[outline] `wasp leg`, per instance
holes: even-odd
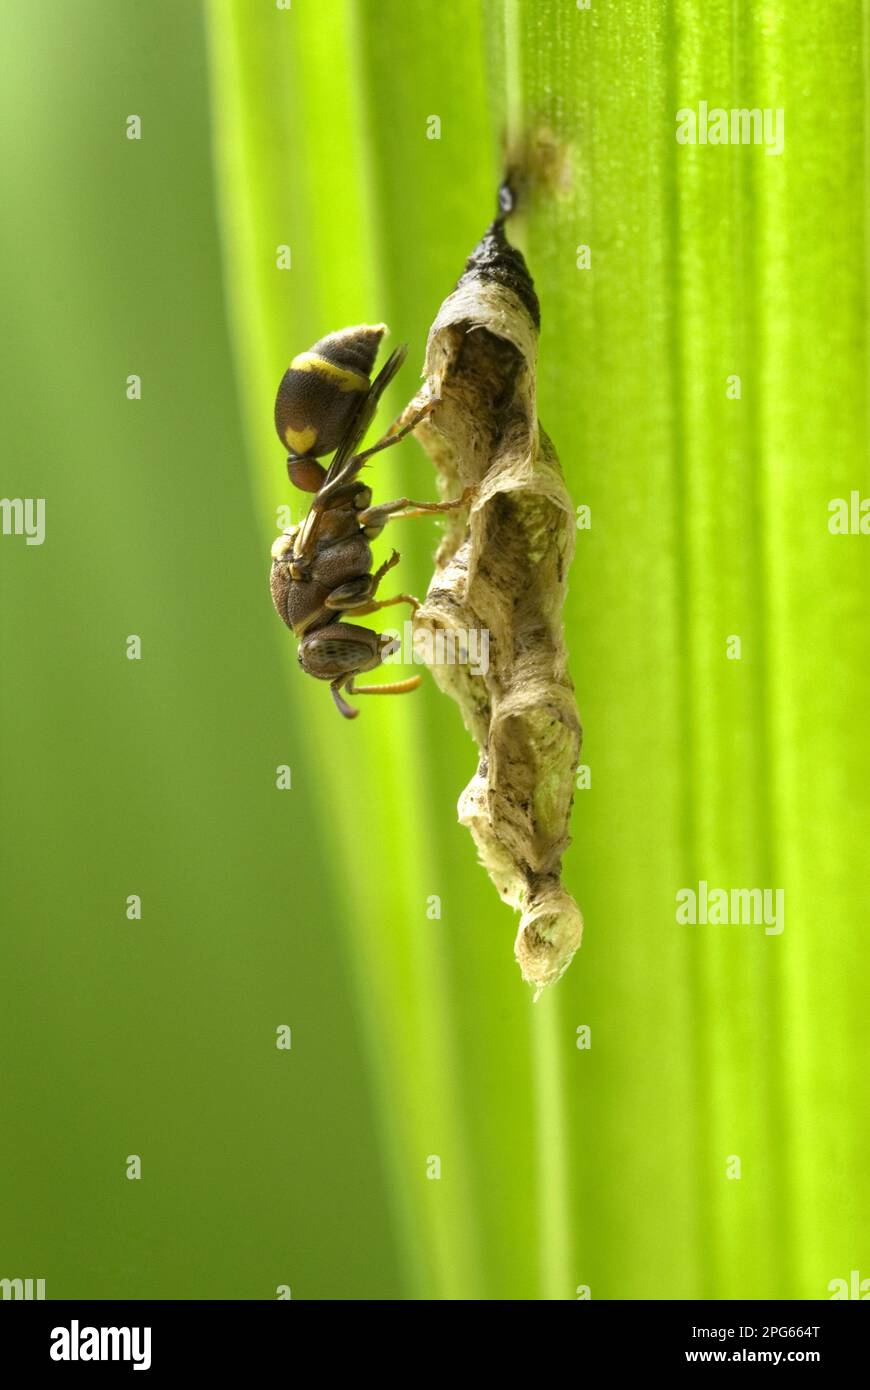
[[[345,610],[358,611],[359,605],[366,603],[372,595],[372,576],[366,575],[357,579],[351,580],[331,590],[323,602],[326,609],[338,612]]]
[[[371,597],[373,597],[381,580],[387,572],[398,564],[401,557],[399,553],[394,549],[391,553],[390,557],[382,563],[372,577]]]
[[[359,711],[348,705],[341,695],[341,687],[345,682],[346,677],[340,677],[330,683],[330,690],[334,701],[340,713],[347,719],[353,719],[358,717]],[[346,685],[349,690],[352,686],[352,678]]]
[[[466,489],[460,497],[449,501],[428,503],[415,501],[405,498],[367,508],[359,512],[358,519],[367,537],[371,539],[380,534],[389,519],[402,519],[436,513],[449,512],[468,505],[476,489],[472,487]]]
[[[313,497],[308,515],[300,530],[298,556],[312,549],[319,527],[323,512],[334,507],[337,500],[347,497],[350,501],[359,490],[357,474],[368,459],[379,452],[399,442],[430,414],[439,399],[433,399],[420,408],[406,424],[399,426],[404,414],[398,419],[383,438],[370,448],[348,459],[338,476],[323,486]]]
[[[324,601],[324,606],[332,610],[350,610],[356,616],[361,616],[405,599],[418,607],[417,600],[405,595],[401,595],[394,599],[372,603],[378,587],[385,574],[399,562],[401,556],[394,549],[389,558],[385,560],[374,574],[352,579],[332,590]]]
[[[410,428],[413,428],[429,415],[441,402],[442,397],[438,396],[429,398],[422,406],[414,410],[414,401],[410,402],[387,430],[385,437],[390,437],[405,426],[408,418],[413,412],[413,422]]]
[[[402,415],[394,423],[383,437],[374,445],[354,457],[354,467],[364,462],[377,453],[399,442],[416,428],[418,424],[430,414],[436,402],[430,401],[416,412],[412,418],[405,424],[401,426]]]
[[[362,617],[396,604],[406,602],[416,611],[420,604],[418,599],[412,595],[401,593],[391,598],[383,600],[375,600],[368,581],[363,586],[363,580],[350,582],[332,591],[324,601],[324,608],[336,612],[347,612],[354,617]]]
[[[376,600],[359,607],[354,607],[348,610],[353,617],[364,616],[399,603],[408,603],[415,613],[420,606],[420,602],[417,598],[409,594],[401,593],[391,598],[384,600]]]

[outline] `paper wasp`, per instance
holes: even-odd
[[[376,444],[357,453],[382,395],[406,359],[407,346],[396,348],[372,383],[370,376],[386,324],[353,326],[320,339],[310,350],[294,358],[281,381],[275,405],[275,424],[281,442],[288,448],[287,470],[291,483],[314,496],[305,521],[284,531],[272,546],[271,591],[276,611],[300,641],[298,660],[306,673],[329,682],[334,701],[344,717],[355,718],[359,711],[348,705],[342,694],[403,694],[420,685],[420,675],[390,684],[354,688],[354,677],[377,666],[396,648],[394,639],[342,620],[344,615],[359,617],[404,601],[416,609],[418,601],[404,592],[386,600],[375,598],[380,582],[400,558],[396,551],[373,572],[370,541],[379,535],[389,519],[451,510],[466,503],[467,497],[440,503],[420,503],[404,498],[372,507],[372,491],[357,475],[370,458],[407,436],[434,406],[431,401],[405,422],[403,415]],[[335,450],[328,470],[317,459]]]

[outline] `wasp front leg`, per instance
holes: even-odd
[[[400,561],[400,554],[394,550],[388,560],[384,561],[375,574],[358,577],[338,586],[331,591],[325,601],[325,607],[337,611],[349,611],[355,616],[364,616],[401,602],[408,602],[414,610],[419,607],[419,601],[411,595],[402,593],[386,600],[375,600],[375,594],[383,576]]]

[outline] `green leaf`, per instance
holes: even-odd
[[[383,316],[419,362],[430,320],[492,213],[502,141],[543,140],[556,151],[557,177],[523,208],[523,245],[541,297],[540,414],[591,527],[580,531],[566,618],[592,785],[577,794],[567,883],[585,911],[587,938],[566,979],[533,1009],[510,958],[515,921],[494,895],[454,823],[454,800],[472,770],[470,743],[433,687],[342,729],[324,692],[303,682],[280,630],[289,706],[318,753],[307,797],[343,909],[410,1292],[421,1297],[571,1297],[584,1284],[598,1297],[817,1297],[859,1257],[856,1197],[867,1162],[867,1124],[855,1125],[866,1040],[867,961],[861,945],[867,886],[867,554],[861,540],[828,532],[828,500],[866,485],[867,361],[865,80],[860,16],[846,3],[817,8],[686,3],[577,7],[560,0],[433,6],[414,0],[300,4],[285,12],[216,1],[209,7],[213,111],[227,290],[265,552],[286,487],[270,426],[271,397],[287,359],[330,328]],[[784,889],[786,930],[676,923],[675,894],[699,884]],[[785,146],[678,144],[677,111],[700,104],[784,110]],[[425,496],[432,477],[411,442],[377,465],[378,494]],[[412,588],[424,588],[435,535],[429,523],[400,542]],[[442,1182],[425,1180],[426,1155],[441,1154]],[[279,243],[292,246],[292,271],[274,269]],[[425,916],[430,894],[444,904],[440,923]],[[591,1026],[591,1049],[573,1045],[582,1024]],[[742,1159],[741,1179],[727,1177],[730,1155]]]

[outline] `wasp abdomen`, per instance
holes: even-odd
[[[356,325],[323,337],[308,350],[294,358],[281,380],[275,404],[275,424],[278,435],[292,456],[313,458],[329,453],[337,448],[352,418],[370,388],[370,375],[386,325]]]

